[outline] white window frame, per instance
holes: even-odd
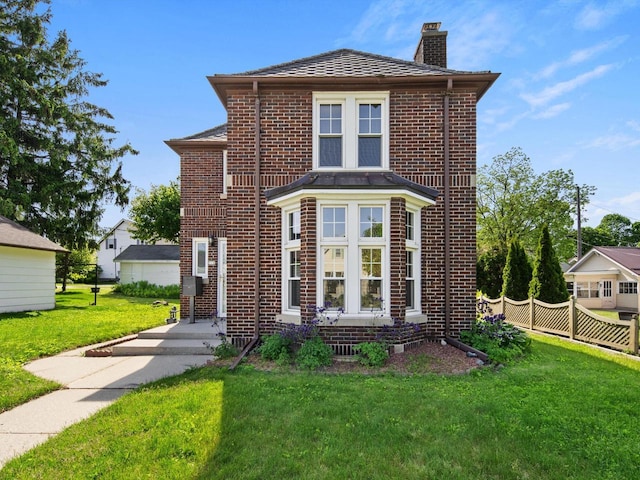
[[[413,295],[415,305],[411,308],[407,306],[406,311],[407,316],[420,314],[422,312],[421,303],[421,264],[420,260],[421,256],[421,246],[420,242],[421,234],[421,222],[420,209],[414,205],[406,204],[406,214],[411,214],[413,218],[413,222],[412,229],[413,237],[408,239],[405,233],[405,248],[406,252],[411,252],[413,256],[413,275],[411,278],[414,283],[414,288]]]
[[[618,281],[618,289],[617,293],[621,295],[637,295],[638,291],[638,283],[633,281]]]
[[[282,297],[282,312],[296,315],[300,315],[300,307],[293,307],[289,305],[289,299],[290,295],[289,286],[289,282],[292,278],[290,275],[290,253],[293,251],[300,251],[301,243],[299,238],[290,239],[290,232],[291,230],[290,215],[298,212],[298,220],[300,223],[301,207],[297,204],[282,209],[282,230],[281,234],[282,242]],[[301,228],[300,224],[297,225]]]
[[[313,169],[318,170],[367,170],[372,171],[389,169],[389,92],[313,92],[313,139],[312,143],[313,153]],[[358,167],[358,139],[359,135],[358,116],[358,108],[360,104],[381,104],[381,167]],[[319,129],[320,117],[320,105],[326,104],[342,104],[342,167],[333,166],[321,167],[319,163],[319,143],[320,133]]]
[[[382,300],[389,298],[390,290],[390,263],[389,254],[390,202],[386,199],[365,201],[355,200],[323,200],[318,202],[317,227],[318,234],[317,269],[317,305],[324,304],[323,275],[324,269],[322,252],[324,248],[343,248],[345,253],[345,301],[344,310],[346,316],[372,319],[372,310],[361,308],[361,290],[360,283],[363,279],[361,261],[363,248],[379,248],[383,251],[381,255],[382,265]],[[381,207],[383,211],[383,228],[382,237],[360,237],[360,207]],[[326,207],[330,208],[339,207],[346,207],[346,237],[323,237],[323,211]],[[382,311],[373,312],[381,316],[389,316],[389,302],[384,302]]]
[[[208,278],[209,266],[209,239],[206,237],[193,237],[192,240],[192,276],[199,276],[203,278]],[[204,249],[205,257],[204,265],[198,265],[198,253],[200,245],[204,245]]]
[[[227,238],[218,238],[218,265],[217,302],[217,314],[219,318],[227,318],[227,300],[228,296],[227,285]]]

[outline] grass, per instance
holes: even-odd
[[[617,320],[619,319],[619,315],[617,311],[608,310],[590,309],[592,312],[598,315],[608,318],[612,319]]]
[[[102,286],[97,298],[97,305],[91,305],[95,299],[88,285],[71,285],[65,293],[56,293],[56,306],[55,310],[0,314],[0,412],[11,408],[50,391],[60,388],[58,384],[35,377],[21,368],[24,363],[38,358],[52,355],[71,349],[120,337],[162,324],[168,313],[168,307],[152,308],[150,299],[138,299],[111,293],[111,287]]]
[[[460,376],[339,375],[263,372],[242,365],[236,372],[207,367],[154,383],[127,395],[108,408],[8,464],[0,473],[0,479],[62,478],[258,479],[304,478],[309,479],[373,479],[392,478],[415,479],[640,479],[640,422],[637,411],[640,400],[640,362],[559,339],[532,334],[533,352],[524,360],[497,371],[487,369]]]

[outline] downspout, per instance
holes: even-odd
[[[444,119],[443,117],[444,155],[444,258],[445,306],[445,337],[450,337],[450,323],[451,291],[450,281],[451,273],[451,256],[450,233],[450,131],[450,96],[452,92],[453,85],[453,81],[450,77],[447,81],[447,89],[444,95]]]
[[[260,120],[260,100],[258,86],[258,81],[253,81],[253,91],[255,98],[255,123],[254,127],[255,143],[255,167],[254,176],[255,198],[254,237],[254,289],[255,293],[254,316],[255,320],[254,331],[254,339],[259,337],[260,293],[260,195],[260,178],[261,172],[260,151],[261,143]]]

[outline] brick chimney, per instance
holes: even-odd
[[[421,34],[423,34],[414,56],[414,61],[418,63],[437,66],[447,69],[446,39],[448,31],[439,31],[441,22],[423,23]]]

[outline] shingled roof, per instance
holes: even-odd
[[[611,247],[595,246],[593,249],[637,275],[640,275],[640,248],[634,247]]]
[[[302,190],[330,190],[334,189],[342,191],[357,190],[369,190],[373,191],[388,190],[402,190],[407,191],[430,202],[435,202],[439,192],[433,189],[411,181],[391,172],[332,171],[334,172],[310,172],[297,180],[287,185],[270,189],[264,192],[269,202]]]
[[[340,49],[259,69],[230,74],[218,74],[207,77],[224,105],[226,105],[227,89],[242,85],[250,86],[254,82],[265,84],[284,84],[300,86],[307,84],[316,86],[323,85],[336,86],[336,79],[340,79],[340,89],[358,88],[364,84],[374,84],[378,88],[388,88],[392,85],[412,83],[444,84],[438,88],[447,89],[447,80],[455,78],[455,86],[461,85],[476,90],[479,99],[500,75],[486,71],[475,72],[454,70],[350,49]]]
[[[477,73],[488,73],[481,72],[458,71],[384,56],[350,49],[340,49],[259,69],[228,75],[232,76],[271,77],[371,77],[390,76],[394,77],[403,76],[446,75]]]
[[[179,261],[179,245],[131,245],[113,259],[115,262],[148,261],[146,262],[159,261]]]
[[[0,216],[0,246],[4,246],[60,252],[67,252],[67,250],[55,243],[31,231],[25,227],[3,216]]]
[[[226,146],[227,138],[227,123],[212,128],[186,137],[168,140],[164,142],[176,152],[180,154],[184,147],[211,147],[216,145],[220,148]]]

